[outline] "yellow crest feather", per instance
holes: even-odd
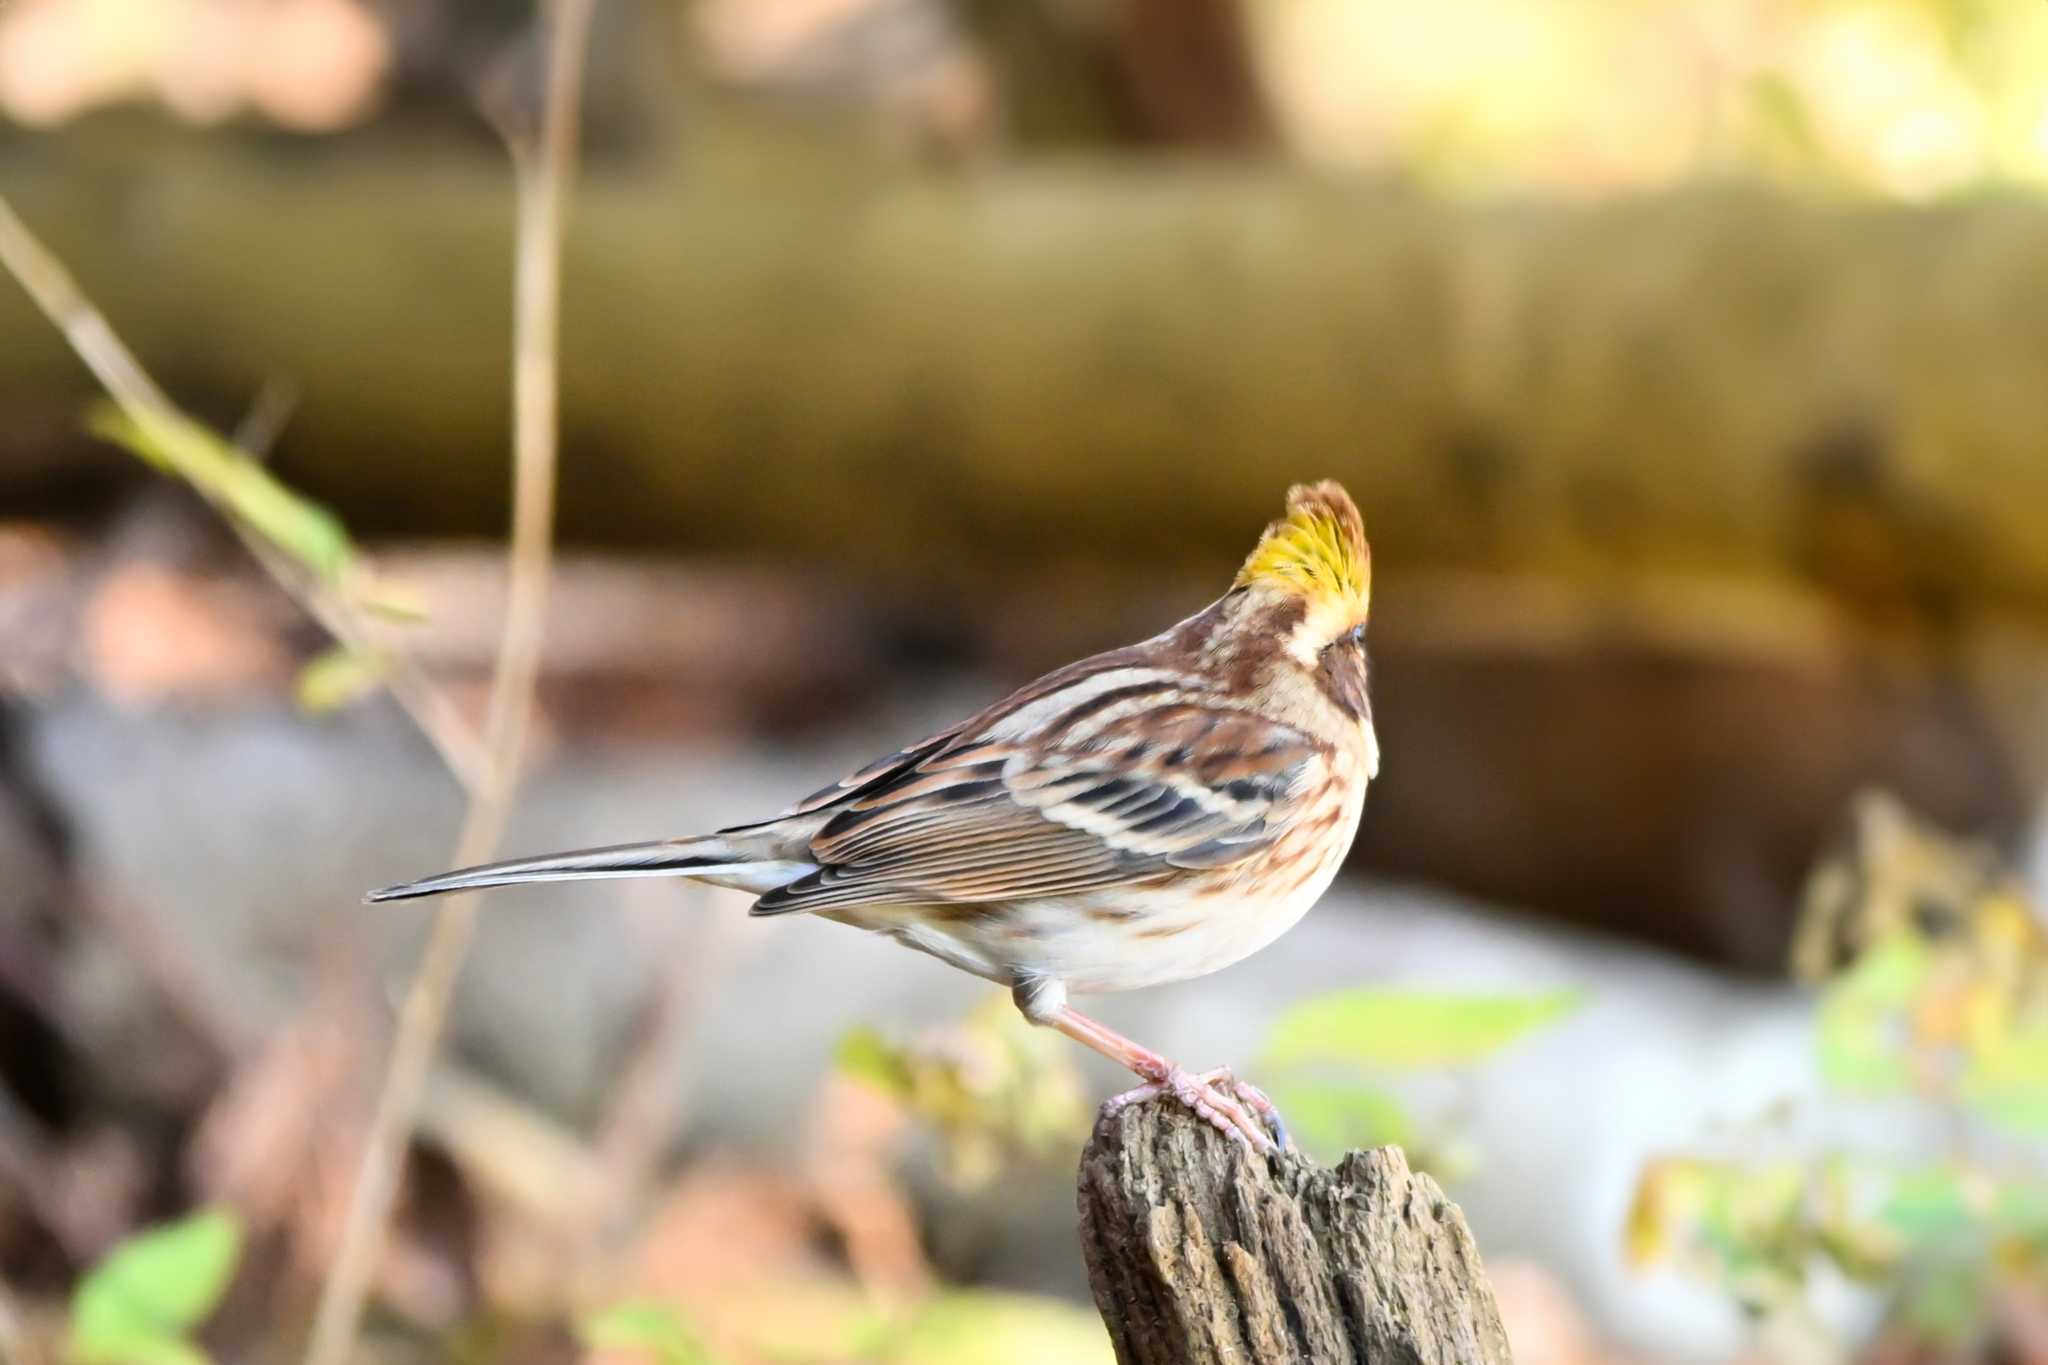
[[[1360,514],[1347,492],[1333,480],[1311,485],[1298,485],[1288,490],[1287,516],[1270,524],[1237,575],[1235,586],[1265,586],[1300,595],[1314,606],[1330,607],[1359,622],[1367,616],[1370,598],[1370,554]]]

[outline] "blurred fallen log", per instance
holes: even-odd
[[[748,148],[695,144],[591,172],[568,257],[563,426],[577,466],[562,493],[568,539],[730,549],[926,577],[1001,570],[1004,557],[1188,566],[1230,551],[1281,484],[1314,473],[1345,478],[1369,514],[1386,565],[1583,572],[1691,569],[1822,583],[1860,600],[1926,605],[1957,597],[2048,604],[2047,334],[2028,309],[2026,283],[2048,272],[2048,209],[2011,201],[1892,211],[1829,208],[1738,190],[1605,205],[1456,208],[1398,192],[1243,167],[1038,164],[963,176],[821,173]],[[107,119],[0,147],[0,183],[179,393],[237,412],[268,376],[287,373],[305,390],[277,467],[368,530],[488,530],[499,523],[509,229],[500,171],[462,148],[364,135],[293,148]],[[25,437],[55,429],[88,390],[60,343],[17,296],[0,290],[0,408]],[[24,440],[0,472],[0,493],[50,477],[51,443]]]
[[[1203,1365],[1411,1361],[1421,1365],[1509,1365],[1511,1355],[1494,1297],[1463,1217],[1428,1176],[1411,1173],[1397,1147],[1352,1153],[1332,1172],[1292,1153],[1268,1161],[1250,1158],[1181,1107],[1145,1103],[1099,1121],[1080,1168],[1081,1234],[1090,1282],[1121,1365]]]
[[[1799,878],[1850,792],[1891,785],[1949,825],[2011,837],[2048,764],[2039,722],[2048,603],[2047,338],[2018,285],[2048,265],[2048,210],[2013,202],[1854,212],[1729,190],[1610,205],[1467,208],[1244,166],[1039,162],[951,176],[819,167],[716,133],[673,152],[594,168],[570,245],[563,429],[575,453],[561,520],[569,540],[734,555],[886,585],[901,619],[790,612],[736,590],[704,622],[701,590],[601,591],[550,629],[578,657],[643,655],[632,676],[575,670],[546,697],[551,724],[701,735],[818,718],[896,659],[985,658],[999,683],[1142,632],[1201,601],[1281,484],[1309,473],[1344,477],[1368,508],[1383,582],[1373,636],[1387,763],[1361,841],[1367,862],[1775,971]],[[297,146],[170,131],[112,115],[0,146],[0,181],[175,389],[229,422],[278,374],[305,393],[276,455],[285,477],[338,505],[358,529],[493,531],[499,523],[509,230],[498,168],[456,146],[369,133]],[[96,471],[60,438],[89,389],[59,340],[10,291],[0,289],[0,500],[133,468],[110,450]]]

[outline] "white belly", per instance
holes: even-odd
[[[1347,854],[1365,797],[1362,783],[1341,824],[1311,850],[1314,865],[1291,873],[1300,881],[1278,896],[1212,883],[1197,875],[1161,886],[1134,886],[979,908],[977,913],[941,917],[910,908],[863,907],[833,917],[884,933],[969,972],[1007,985],[1027,976],[1061,980],[1076,994],[1113,993],[1199,977],[1229,966],[1264,947],[1292,928],[1326,891]],[[1265,885],[1264,863],[1244,868],[1242,881]],[[1284,841],[1275,854],[1289,863]]]

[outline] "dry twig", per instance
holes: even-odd
[[[576,146],[581,71],[594,0],[556,0],[546,10],[549,32],[546,85],[538,148],[510,140],[517,182],[517,239],[514,324],[514,485],[508,600],[486,725],[487,770],[482,788],[474,793],[453,859],[458,866],[485,860],[500,839],[524,746],[541,652],[556,482],[560,257],[564,204]],[[475,899],[459,895],[438,911],[426,949],[401,1011],[393,1052],[365,1155],[355,1181],[340,1248],[321,1297],[306,1357],[307,1365],[341,1365],[351,1349],[375,1264],[381,1252],[403,1157],[427,1071],[438,1048],[452,992],[473,933]]]
[[[582,66],[594,0],[554,0],[549,7],[546,88],[538,140],[508,134],[517,180],[514,387],[514,485],[507,607],[482,743],[404,654],[386,654],[386,684],[471,796],[454,857],[459,864],[488,858],[505,823],[530,722],[543,636],[555,496],[559,271],[564,202],[573,170]],[[307,1355],[309,1365],[338,1362],[347,1356],[384,1238],[406,1141],[473,928],[472,901],[459,897],[441,910],[405,1002],[369,1145],[356,1178],[340,1247],[322,1297]],[[136,423],[185,420],[56,258],[35,239],[4,199],[0,199],[0,263],[15,275],[120,407]],[[229,514],[227,520],[268,573],[336,638],[351,648],[370,648],[371,634],[355,601],[313,578],[284,553]],[[196,491],[219,505],[211,489],[195,485]]]

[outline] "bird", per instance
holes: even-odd
[[[1336,481],[1295,485],[1222,596],[1159,635],[1058,668],[962,721],[860,768],[773,817],[704,834],[521,858],[452,871],[370,892],[374,903],[525,883],[674,876],[754,894],[753,916],[810,914],[872,931],[1007,988],[1030,1023],[1053,1028],[1131,1070],[1142,1084],[1106,1102],[1110,1111],[1163,1096],[1179,1102],[1236,1142],[1264,1154],[1292,1145],[1277,1109],[1263,1092],[1223,1067],[1194,1073],[1075,1009],[1069,996],[1115,993],[1200,977],[1244,959],[1293,927],[1326,890],[1346,857],[1379,766],[1365,639],[1371,593],[1371,556],[1358,507]]]

